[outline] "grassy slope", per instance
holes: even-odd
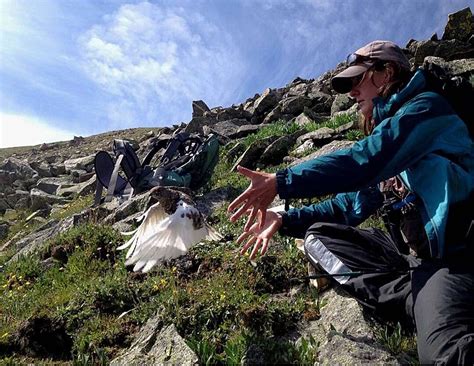
[[[75,228],[50,240],[46,248],[35,256],[22,259],[0,272],[0,359],[5,364],[24,362],[68,364],[73,360],[75,364],[105,364],[122,349],[129,346],[134,332],[150,317],[158,312],[166,322],[174,321],[179,332],[199,356],[201,363],[239,364],[249,346],[256,345],[262,350],[268,363],[314,363],[317,347],[313,339],[308,339],[297,345],[282,336],[304,319],[316,319],[319,315],[319,305],[316,292],[301,280],[291,280],[304,276],[306,272],[304,256],[295,247],[290,238],[277,237],[268,254],[253,267],[246,258],[238,255],[239,248],[232,240],[242,229],[242,223],[230,224],[222,207],[209,218],[221,233],[231,240],[224,243],[204,243],[195,247],[185,256],[147,275],[138,275],[127,272],[123,265],[124,254],[114,250],[124,239],[110,227],[90,224]],[[61,351],[31,353],[35,345],[17,341],[24,339],[21,329],[27,319],[48,320],[55,331],[49,337],[65,334],[71,339],[63,342]],[[240,175],[229,173],[232,163],[225,158],[228,149],[224,148],[208,189],[231,186],[243,190],[247,183]],[[48,266],[40,263],[59,247],[68,254],[67,263],[55,260]],[[284,134],[291,131],[279,124],[248,139],[261,138],[268,134]],[[394,344],[392,335],[397,333],[386,330],[384,336]],[[300,288],[295,294],[290,295],[290,288]],[[80,209],[84,205],[78,204],[75,208]]]

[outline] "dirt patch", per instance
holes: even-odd
[[[38,317],[33,317],[23,322],[17,331],[15,337],[15,347],[18,352],[33,357],[40,357],[56,359],[70,359],[73,343],[71,338],[66,332],[64,323],[60,321],[51,319],[47,317],[42,316]]]

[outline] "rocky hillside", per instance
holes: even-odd
[[[306,274],[304,257],[289,239],[278,238],[273,250],[253,267],[245,259],[236,256],[238,246],[232,241],[242,226],[229,224],[224,213],[225,207],[245,186],[247,182],[232,171],[235,164],[271,170],[350,145],[362,135],[357,128],[355,104],[345,95],[336,95],[330,86],[330,78],[342,68],[342,64],[316,79],[306,80],[298,78],[282,88],[268,89],[238,105],[210,108],[202,101],[193,102],[193,120],[179,126],[131,129],[33,147],[0,149],[0,291],[0,355],[6,363],[37,362],[88,364],[106,363],[119,364],[172,362],[177,363],[263,363],[267,362],[334,363],[404,363],[413,361],[413,341],[396,325],[383,328],[364,316],[355,302],[332,290],[320,297],[302,277]],[[208,243],[147,276],[136,276],[123,269],[123,257],[113,249],[124,241],[116,232],[135,226],[134,218],[150,203],[146,192],[123,204],[116,201],[91,209],[95,180],[93,164],[95,154],[100,150],[111,151],[113,138],[126,138],[134,143],[138,154],[142,159],[157,140],[179,131],[217,134],[221,145],[220,161],[208,186],[196,193],[201,209],[227,239],[221,243]],[[474,19],[468,8],[450,15],[443,36],[422,41],[410,40],[404,48],[414,68],[432,63],[440,66],[450,74],[466,77],[474,84]]]

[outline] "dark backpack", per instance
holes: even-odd
[[[94,200],[95,204],[101,203],[102,189],[107,187],[107,194],[104,201],[110,201],[113,196],[128,198],[135,194],[146,191],[156,186],[172,186],[185,187],[196,190],[205,185],[209,180],[218,161],[219,143],[217,137],[211,134],[207,138],[201,135],[182,132],[175,135],[168,139],[158,140],[147,154],[141,163],[129,141],[116,139],[113,145],[115,160],[105,151],[98,152],[95,157],[95,170],[97,178],[96,196]],[[155,166],[151,166],[152,160],[161,149],[165,149]]]
[[[428,84],[428,88],[446,98],[454,110],[467,125],[471,138],[474,138],[474,114],[473,110],[474,96],[474,88],[468,79],[461,76],[454,76],[450,75],[440,66],[433,63],[428,63],[423,66],[422,69]]]

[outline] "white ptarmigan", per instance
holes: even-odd
[[[222,236],[205,222],[203,215],[199,212],[189,194],[189,190],[173,187],[155,187],[150,192],[152,199],[155,203],[149,207],[143,215],[138,219],[141,223],[139,227],[133,231],[121,234],[128,235],[134,234],[127,242],[116,249],[122,250],[128,248],[125,265],[134,265],[133,271],[147,272],[162,261],[179,257],[187,252],[189,248],[203,240],[220,240]]]

